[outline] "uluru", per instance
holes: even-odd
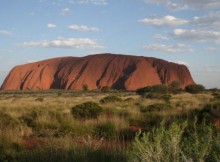
[[[181,88],[194,83],[191,74],[186,66],[151,57],[135,56],[112,54],[105,53],[107,54],[99,54],[82,57],[67,57],[55,58],[22,65],[17,66],[12,69],[4,81],[1,87],[2,90],[42,90],[55,89],[78,90],[82,90],[83,85],[87,85],[90,90],[95,89],[100,89],[105,86],[115,89],[135,90],[142,87],[146,86],[162,84],[167,85],[175,81],[181,82]]]

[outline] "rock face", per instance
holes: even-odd
[[[151,85],[161,84],[165,84],[167,85],[174,81],[179,81],[182,88],[194,82],[187,67],[186,66],[177,64],[154,58],[138,56],[133,56],[109,54],[100,54],[96,55],[92,55],[84,57],[68,57],[56,58],[17,66],[13,68],[6,78],[1,88],[3,90],[35,90],[58,89],[62,89],[81,90],[84,84],[87,84],[89,89],[101,89],[104,85],[116,89],[136,90],[138,88]]]

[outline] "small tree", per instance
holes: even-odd
[[[174,81],[169,84],[169,88],[170,92],[174,92],[174,93],[178,91],[180,89],[181,83],[178,81]]]
[[[85,102],[87,103],[80,104],[73,107],[72,106],[71,112],[74,118],[79,119],[95,119],[100,115],[102,111],[102,107],[97,104],[98,103],[90,102]]]
[[[185,89],[187,93],[188,92],[194,94],[202,92],[206,89],[205,88],[203,85],[197,84],[190,84],[192,85],[188,85]]]
[[[166,94],[168,91],[168,87],[165,85],[164,85],[160,84],[162,85],[157,85],[149,86],[137,89],[136,93],[140,95],[142,95],[146,93],[151,93]]]
[[[88,90],[88,85],[87,84],[83,84],[83,91],[88,91],[89,89]]]
[[[110,88],[107,86],[105,86],[101,88],[101,92],[107,93],[108,91],[109,93]]]

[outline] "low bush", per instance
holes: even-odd
[[[36,125],[36,120],[38,116],[37,112],[35,111],[34,111],[24,114],[20,117],[19,118],[20,121],[30,127],[34,128]]]
[[[40,97],[39,97],[34,100],[36,101],[43,102],[44,100],[44,98]]]
[[[190,93],[195,94],[202,92],[206,89],[205,88],[203,85],[197,84],[192,84],[185,87],[186,92]]]
[[[87,103],[80,104],[73,107],[72,106],[71,112],[74,118],[79,119],[96,119],[101,113],[103,109],[103,108],[96,103],[92,102],[85,102]]]
[[[108,97],[104,97],[104,98],[100,100],[100,103],[105,104],[105,103],[109,103],[122,102],[122,99],[120,97],[116,96],[106,96]]]
[[[141,105],[140,110],[142,113],[151,112],[155,112],[166,111],[173,108],[172,107],[172,106],[168,104],[156,103],[151,105],[146,106],[142,106]]]
[[[157,93],[144,93],[141,95],[143,98],[150,99],[160,99],[162,95]]]
[[[17,121],[8,114],[3,112],[0,112],[0,130],[9,129],[7,128],[12,128],[17,127],[15,126],[19,123]]]
[[[120,129],[119,136],[120,141],[130,141],[134,139],[137,132],[135,131],[137,130],[132,130],[132,128],[125,128],[121,130]],[[137,126],[136,128],[138,128]]]
[[[128,161],[131,162],[140,161],[138,162],[153,161],[159,161],[163,162],[170,161],[177,161],[175,162],[184,161],[219,161],[220,149],[219,150],[220,144],[219,139],[220,135],[219,132],[215,132],[211,126],[204,123],[201,125],[196,125],[197,121],[194,121],[193,127],[189,127],[186,120],[185,122],[179,124],[174,122],[169,126],[167,127],[163,125],[150,131],[143,134],[142,135],[140,131],[135,137],[135,141],[128,152]]]
[[[95,134],[99,136],[98,137],[106,139],[112,139],[116,137],[116,132],[117,134],[116,127],[113,122],[109,121],[108,121],[104,123],[102,123],[97,125],[95,129]]]
[[[132,126],[138,127],[143,131],[147,130],[151,130],[154,127],[160,125],[160,123],[164,120],[163,116],[159,115],[155,113],[145,113],[144,115],[143,113],[141,117],[137,119],[138,118],[130,118],[129,121],[129,125]]]
[[[205,105],[203,109],[202,109],[204,113],[208,114],[206,115],[209,120],[207,121],[210,121],[211,117],[218,118],[220,118],[220,102],[218,102],[214,103]]]
[[[154,86],[149,86],[137,89],[136,93],[140,95],[143,95],[145,93],[155,93],[164,94],[168,93],[168,87],[165,85],[152,85]]]
[[[103,114],[107,116],[105,117],[113,117],[117,112],[117,110],[113,107],[106,107],[104,108],[103,109]]]
[[[180,91],[181,82],[177,81],[174,81],[170,83],[169,86],[169,92],[174,93],[178,93],[178,91]]]
[[[106,86],[105,86],[101,88],[101,92],[106,93],[110,91],[110,87]]]
[[[135,101],[135,99],[130,97],[128,98],[127,98],[123,101],[126,103],[131,103]]]
[[[167,103],[169,103],[172,97],[171,95],[167,94],[163,95],[159,98],[165,101]]]
[[[213,100],[220,101],[220,94],[215,92],[216,93],[212,93],[212,95],[214,98],[215,99]]]
[[[82,88],[84,92],[85,91],[88,91],[89,89],[88,84],[83,84]]]
[[[220,102],[215,102],[217,103],[207,104],[204,106],[204,109],[209,110],[214,109],[220,111]]]

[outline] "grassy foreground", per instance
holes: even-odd
[[[206,92],[199,94],[180,93],[166,97],[152,99],[141,97],[133,92],[118,92],[112,93],[90,92],[52,91],[35,92],[29,91],[21,92],[17,91],[13,92],[6,92],[2,91],[0,94],[0,161],[22,161],[33,162],[37,161],[58,162],[72,161],[81,162],[116,162],[131,161],[136,162],[143,161],[196,161],[220,161],[220,121],[210,113],[209,108],[220,112],[220,99],[210,92]],[[103,110],[96,116],[83,116],[79,113],[73,114],[76,105],[82,104],[86,102],[93,102],[98,104]]]

